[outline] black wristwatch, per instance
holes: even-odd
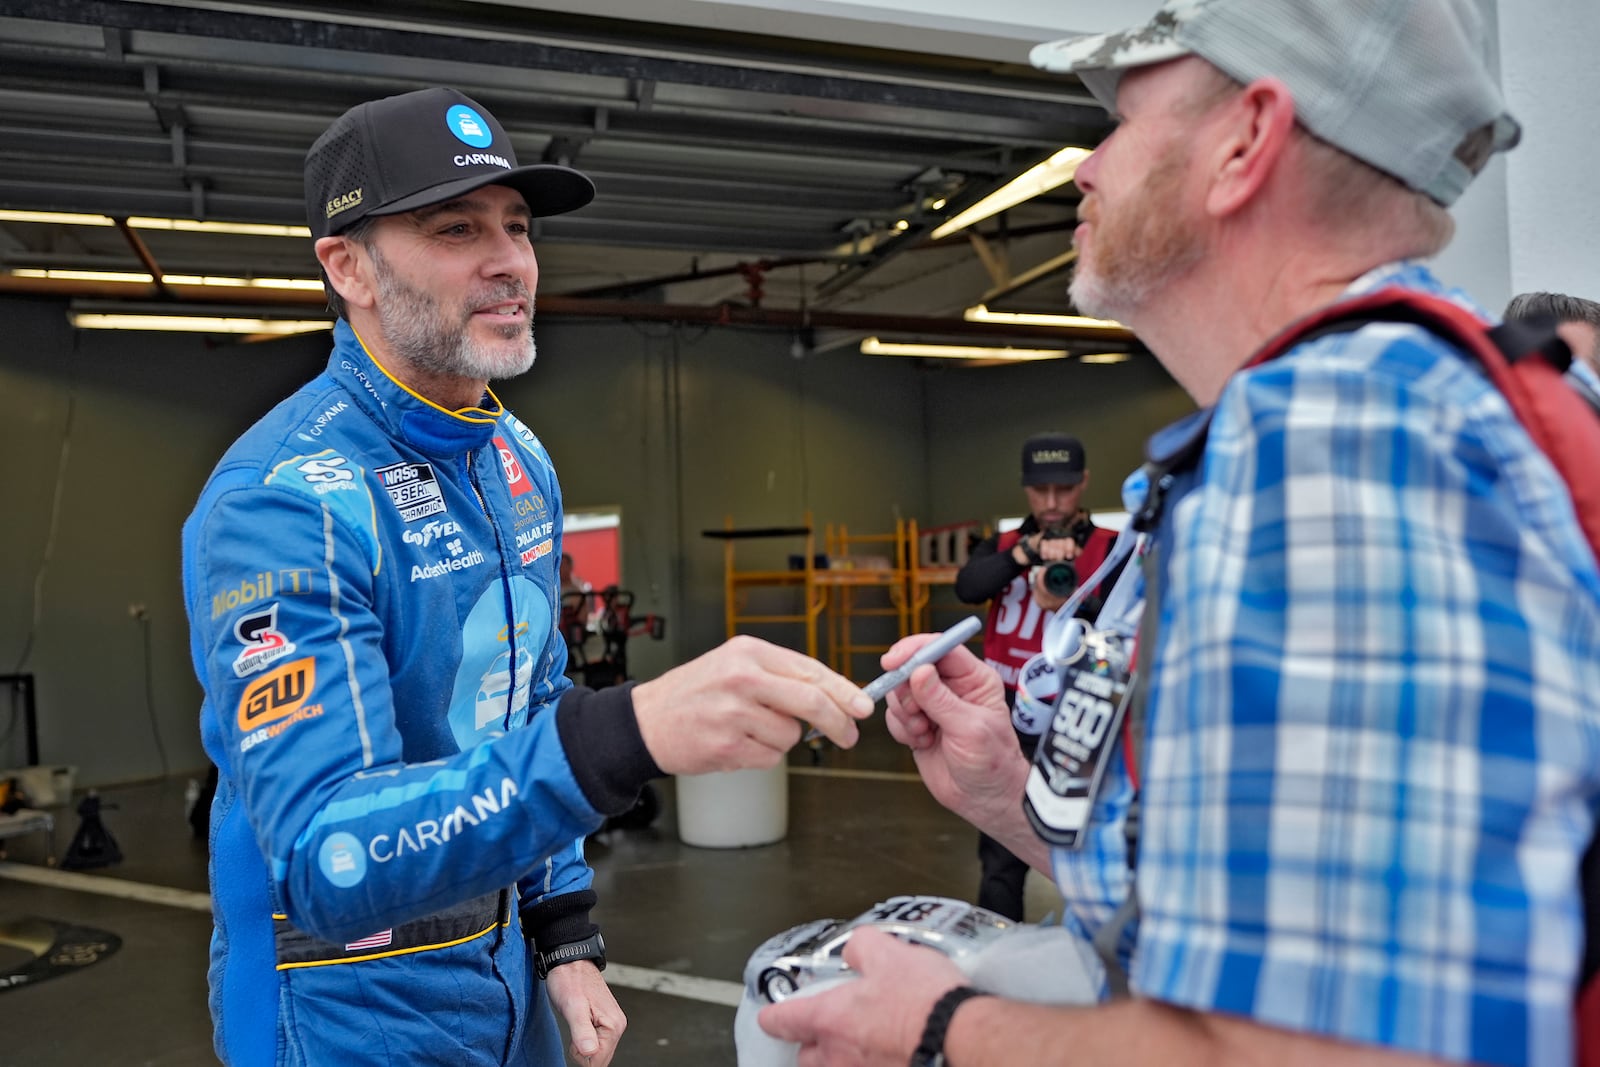
[[[543,950],[536,951],[534,955],[535,970],[540,979],[546,979],[551,969],[564,964],[584,960],[593,961],[601,971],[606,967],[604,940],[598,931],[581,941],[555,946],[547,951]]]

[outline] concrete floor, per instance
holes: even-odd
[[[852,917],[885,897],[903,893],[929,893],[971,899],[978,883],[974,832],[934,803],[917,780],[908,754],[890,739],[876,718],[855,751],[825,750],[818,765],[804,749],[791,755],[788,836],[777,844],[747,849],[701,849],[678,841],[673,784],[657,782],[665,810],[649,830],[613,832],[591,841],[590,855],[610,957],[636,986],[668,987],[675,993],[612,985],[630,1022],[615,1063],[651,1067],[734,1066],[733,1007],[705,1001],[733,990],[751,951],[769,935],[817,917]],[[124,939],[120,953],[80,972],[0,993],[0,1067],[16,1064],[182,1065],[215,1063],[206,1008],[205,962],[210,918],[202,911],[20,882],[0,875],[0,918],[30,915],[107,929]],[[123,863],[92,875],[199,892],[207,890],[204,847],[190,838],[183,810],[185,777],[104,791],[105,799],[120,806],[104,815],[126,858]],[[1056,908],[1056,898],[1047,880],[1030,877],[1027,918],[1035,921]],[[46,850],[42,837],[8,841],[10,861],[42,865]],[[56,854],[64,852],[78,820],[70,808],[57,809]],[[673,982],[676,975],[713,982]]]

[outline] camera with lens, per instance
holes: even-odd
[[[1038,581],[1042,588],[1054,597],[1065,599],[1075,591],[1077,586],[1077,575],[1075,565],[1070,561],[1056,561],[1044,566]]]
[[[1034,565],[1043,568],[1037,579],[1040,588],[1055,598],[1064,599],[1071,596],[1078,586],[1078,578],[1075,562],[1068,560],[1044,561],[1037,551],[1024,548]],[[1085,518],[1075,523],[1069,530],[1058,527],[1047,527],[1042,530],[1040,541],[1070,539],[1076,542],[1081,551],[1094,532],[1092,522]]]

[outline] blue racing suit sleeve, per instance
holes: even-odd
[[[594,874],[585,857],[585,836],[580,836],[548,856],[517,882],[519,908],[524,918],[524,933],[545,945],[555,945],[587,937],[592,927],[568,938],[564,933],[572,915],[581,909],[583,921],[580,925],[587,926],[587,916],[596,899],[592,889]],[[550,926],[554,916],[562,917],[561,930]],[[556,712],[553,707],[546,713],[553,718]]]
[[[373,505],[367,490],[314,496],[305,489],[223,476],[215,478],[185,532],[185,573],[197,671],[206,682],[207,702],[258,844],[268,860],[274,904],[301,930],[337,942],[511,885],[552,857],[567,855],[601,821],[568,761],[554,708],[516,729],[439,760],[406,763],[389,678],[393,650],[380,619],[397,617],[380,576],[386,563],[370,517]],[[242,599],[256,612],[228,610]]]

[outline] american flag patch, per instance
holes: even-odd
[[[393,937],[393,932],[391,928],[367,936],[345,945],[345,951],[350,952],[367,950],[386,947],[392,943]]]

